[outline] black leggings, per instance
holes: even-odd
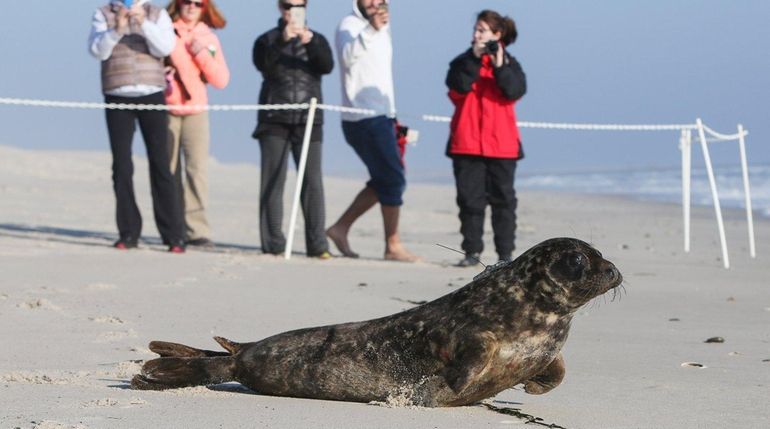
[[[300,158],[305,125],[288,125],[279,133],[264,132],[259,138],[261,153],[260,230],[261,243],[263,252],[277,254],[285,251],[286,239],[282,231],[284,187],[287,173],[287,164],[289,153],[291,153],[297,166]],[[311,256],[317,256],[329,250],[325,232],[325,209],[322,170],[322,141],[310,141],[306,169],[300,196],[301,207],[304,214],[306,251]]]
[[[121,240],[136,240],[141,236],[142,219],[136,202],[133,183],[132,142],[136,127],[137,119],[146,146],[149,165],[154,214],[156,225],[164,244],[181,244],[184,239],[184,225],[181,208],[181,203],[170,169],[168,149],[168,113],[164,111],[142,110],[119,110],[107,109],[106,118],[113,160],[112,169],[113,186],[116,198],[116,219]],[[106,95],[105,99],[106,103],[147,104],[165,104],[165,98],[162,92],[140,97],[123,97]]]
[[[483,238],[483,230],[486,206],[491,206],[495,248],[500,258],[510,257],[515,247],[516,214],[517,200],[514,188],[514,179],[517,161],[513,159],[500,159],[475,156],[452,156],[457,192],[457,203],[460,209],[461,233],[463,237],[462,248],[466,253],[481,253],[484,247]]]

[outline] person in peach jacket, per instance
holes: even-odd
[[[230,74],[219,40],[212,30],[224,28],[226,21],[212,0],[174,0],[166,7],[172,20],[177,39],[175,48],[167,60],[167,80],[166,101],[168,105],[179,106],[170,108],[169,133],[169,147],[171,170],[175,177],[179,193],[183,198],[186,243],[190,246],[213,247],[206,211],[208,203],[208,188],[207,169],[210,135],[208,112],[198,107],[208,104],[207,84],[222,90],[229,82]],[[182,172],[184,166],[184,181]]]

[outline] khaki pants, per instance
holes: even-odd
[[[205,211],[208,204],[208,187],[207,172],[210,137],[208,112],[183,116],[169,115],[169,148],[171,171],[175,178],[179,194],[183,196],[186,230],[186,239],[191,240],[203,238],[210,238],[210,230]],[[183,181],[182,166],[184,170],[184,179]]]

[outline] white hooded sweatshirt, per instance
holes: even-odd
[[[359,9],[357,0],[353,0],[353,13],[345,17],[338,26],[335,41],[340,67],[340,73],[342,81],[342,98],[344,106],[349,107],[375,110],[375,114],[368,115],[345,113],[341,114],[343,121],[354,121],[382,115],[395,117],[395,103],[392,66],[393,55],[390,24],[377,31],[363,15]]]

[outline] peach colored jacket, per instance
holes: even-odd
[[[230,74],[219,40],[212,30],[204,22],[198,22],[193,28],[179,19],[174,22],[174,26],[177,37],[177,43],[169,58],[176,69],[176,73],[172,76],[167,76],[168,84],[166,92],[166,102],[170,105],[206,105],[208,101],[206,83],[210,84],[217,89],[222,89],[228,85]],[[171,109],[169,113],[180,116],[201,113],[200,109],[188,109]],[[193,56],[189,49],[193,40],[196,40],[205,47]]]

